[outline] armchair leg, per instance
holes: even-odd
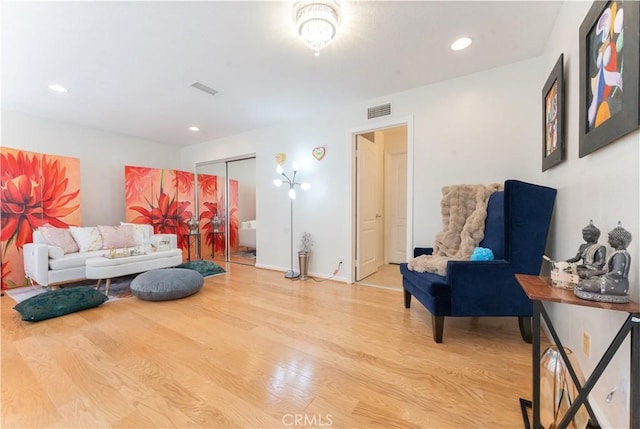
[[[433,338],[436,343],[442,343],[445,316],[436,316],[432,315],[432,322]]]
[[[527,343],[530,344],[532,343],[532,317],[518,317],[519,327],[522,339]]]
[[[405,308],[410,308],[411,300],[411,294],[407,290],[403,288],[404,298],[404,304]]]

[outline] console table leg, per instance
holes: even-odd
[[[533,385],[532,412],[533,428],[537,429],[541,426],[540,419],[540,327],[540,314],[543,303],[541,301],[535,300],[533,303],[532,339]]]
[[[639,351],[640,347],[640,313],[634,315],[632,318],[633,325],[631,330],[630,377],[630,428],[640,428],[640,355]]]

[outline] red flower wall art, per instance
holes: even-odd
[[[193,173],[177,170],[166,170],[142,167],[125,166],[126,218],[128,222],[153,225],[155,233],[175,233],[178,238],[178,244],[186,258],[188,244],[186,236],[190,231],[188,222],[195,213],[195,177]],[[212,223],[214,216],[218,215],[220,221],[224,223],[224,178],[219,176],[198,174],[199,228],[201,236],[201,257],[209,257],[212,253],[212,245],[218,255],[224,254],[225,246],[224,225],[221,225],[219,233],[213,234]],[[239,225],[237,213],[238,199],[238,181],[230,180],[229,185],[230,195],[230,241],[232,250],[238,247],[238,229]],[[195,240],[191,240],[192,246]]]
[[[169,170],[130,166],[125,166],[125,186],[126,208],[125,218],[128,222],[153,225],[155,233],[171,233],[177,235],[179,249],[180,247],[186,255],[187,240],[184,235],[189,233],[188,221],[193,216],[194,200],[194,174],[176,170]]]
[[[81,220],[80,201],[80,159],[41,154],[3,147],[0,150],[0,184],[2,275],[2,289],[25,285],[22,250],[23,244],[32,242],[33,231],[38,227],[45,224],[57,227],[67,227],[71,225],[80,225]]]

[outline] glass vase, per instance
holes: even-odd
[[[540,416],[542,427],[550,429],[555,429],[563,418],[577,397],[578,391],[572,380],[565,363],[556,345],[551,345],[544,352],[540,361]],[[583,404],[569,423],[568,428],[585,429],[590,418]],[[565,346],[565,351],[581,385],[585,383],[584,377],[576,363],[572,351]]]

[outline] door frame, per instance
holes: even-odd
[[[371,120],[368,124],[349,129],[347,138],[349,151],[348,177],[352,185],[348,187],[348,216],[349,258],[346,262],[348,283],[355,283],[355,273],[356,241],[355,235],[357,230],[356,219],[356,179],[355,175],[356,167],[356,135],[401,126],[407,126],[407,204],[406,257],[408,261],[413,255],[413,184],[414,170],[413,166],[414,148],[414,119],[412,115],[407,117],[391,118]]]

